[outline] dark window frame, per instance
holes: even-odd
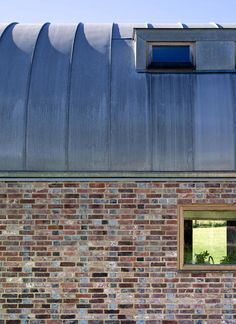
[[[196,204],[190,205],[182,205],[178,206],[178,257],[177,255],[178,262],[178,270],[197,271],[201,270],[208,271],[217,271],[215,270],[224,271],[236,271],[236,264],[196,264],[185,264],[184,261],[184,218],[185,220],[184,213],[186,211],[205,211],[203,212],[212,211],[235,211],[236,214],[236,205],[226,204],[220,205],[200,204],[202,205]],[[236,221],[236,216],[235,219],[224,217],[218,218],[220,217],[215,217],[211,220],[232,220]],[[205,216],[200,219],[209,219],[209,216]]]

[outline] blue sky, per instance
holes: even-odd
[[[220,23],[229,22],[236,22],[236,0],[142,0],[0,0],[0,22],[6,22],[13,21],[30,23],[33,22],[77,22],[81,21],[86,22],[179,22],[216,22]]]

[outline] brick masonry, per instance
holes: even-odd
[[[236,272],[177,272],[177,204],[206,203],[229,204],[236,203],[236,182],[119,182],[0,182],[0,230],[1,234],[0,247],[0,323],[66,324],[106,324],[131,323],[144,324],[236,323]]]

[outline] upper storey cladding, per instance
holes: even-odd
[[[135,28],[155,42],[159,31],[164,35],[162,41],[178,41],[186,32],[194,35],[199,31],[204,35],[210,35],[208,41],[213,41],[221,49],[221,41],[228,41],[234,44],[236,40],[236,25],[221,26],[216,24],[194,25],[177,24],[173,25],[145,24],[134,25],[126,24],[93,24],[61,25],[49,24],[35,25],[12,24],[0,26],[0,171],[159,171],[235,171],[235,135],[234,122],[235,118],[236,82],[235,67],[230,71],[215,71],[200,73],[138,73],[136,58]]]

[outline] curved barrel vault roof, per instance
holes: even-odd
[[[49,24],[27,25],[14,23],[0,25],[0,171],[169,171],[235,171],[235,129],[236,77],[234,73],[193,74],[189,73],[170,74],[138,73],[135,69],[135,55],[133,35],[134,28],[171,28],[178,29],[195,28],[208,29],[235,28],[236,25],[202,24],[136,24],[77,24],[65,25]]]

